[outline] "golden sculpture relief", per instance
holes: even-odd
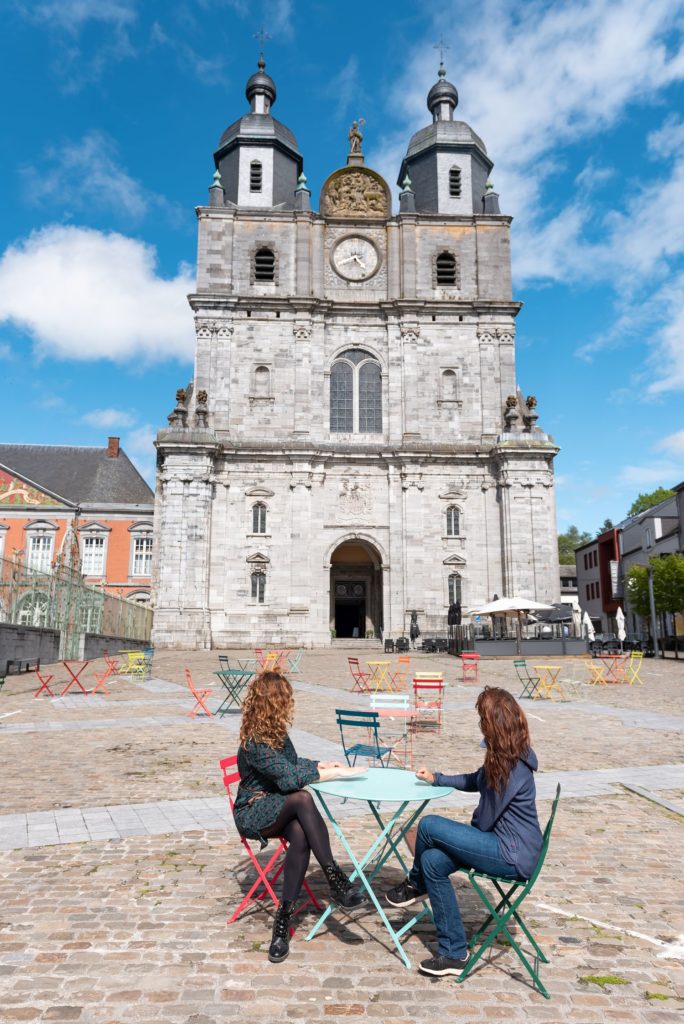
[[[330,182],[324,194],[323,213],[328,216],[366,216],[370,217],[389,216],[389,201],[383,185],[373,176],[361,170],[343,171]]]

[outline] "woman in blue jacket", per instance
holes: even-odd
[[[536,790],[534,775],[539,763],[530,743],[528,724],[524,713],[513,696],[502,688],[485,687],[476,701],[486,752],[483,766],[470,774],[448,775],[420,768],[416,776],[432,785],[447,786],[464,791],[479,792],[480,798],[469,826],[438,815],[428,815],[421,819],[417,832],[414,864],[406,880],[385,894],[391,906],[405,907],[429,896],[438,938],[437,954],[419,964],[423,973],[439,976],[460,974],[468,961],[467,940],[454,890],[449,875],[461,868],[470,868],[513,880],[526,880],[531,876],[541,851],[542,839],[535,803]]]
[[[248,687],[243,703],[238,754],[239,785],[234,807],[234,820],[240,835],[260,841],[263,849],[270,838],[284,837],[289,845],[284,859],[282,898],[276,912],[268,958],[275,963],[283,961],[289,954],[289,929],[297,898],[304,879],[312,852],[323,869],[335,903],[349,910],[365,905],[367,898],[352,882],[333,859],[327,827],[306,786],[312,782],[352,776],[363,772],[364,768],[352,768],[336,762],[324,762],[298,757],[288,733],[294,713],[293,689],[287,679],[278,672],[268,671],[256,677]]]

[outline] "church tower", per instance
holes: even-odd
[[[168,427],[158,433],[154,644],[172,647],[328,644],[331,638],[405,635],[414,609],[422,630],[445,631],[448,606],[475,607],[497,594],[555,601],[559,589],[553,480],[554,441],[538,427],[537,400],[520,392],[515,373],[515,319],[521,306],[511,296],[509,217],[502,214],[489,179],[493,166],[483,143],[467,124],[453,119],[459,98],[442,65],[427,100],[432,122],[413,136],[399,170],[398,211],[383,177],[366,165],[359,123],[349,130],[346,162],[327,176],[314,210],[296,140],[271,114],[277,89],[261,58],[245,89],[251,110],[225,130],[214,158],[216,168],[207,205],[197,209],[199,237],[196,292],[190,296],[197,338],[193,381],[178,392]]]

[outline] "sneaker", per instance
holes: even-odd
[[[427,898],[427,894],[421,892],[410,884],[406,878],[403,882],[387,891],[385,898],[390,905],[396,907],[406,907],[411,905],[420,900]]]
[[[463,959],[453,959],[440,954],[435,955],[437,956],[422,961],[419,966],[419,970],[423,973],[436,976],[460,975],[468,963],[469,959],[468,953]]]

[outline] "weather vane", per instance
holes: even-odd
[[[445,52],[449,50],[450,46],[445,43],[442,36],[439,42],[433,46],[433,48],[440,51],[440,63],[444,64],[444,58]]]
[[[272,39],[271,35],[267,33],[262,25],[259,30],[252,36],[259,41],[260,49],[260,55],[263,59],[264,53],[264,44],[268,41]]]

